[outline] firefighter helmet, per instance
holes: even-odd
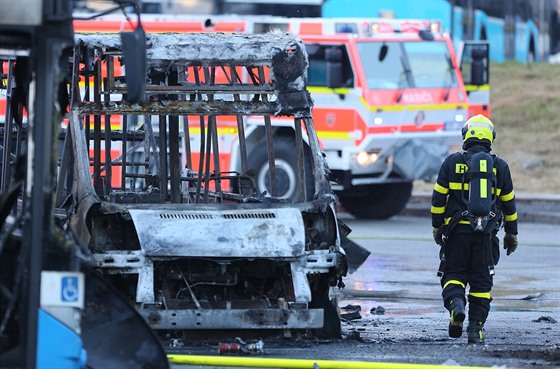
[[[495,140],[496,135],[492,121],[483,115],[479,114],[474,116],[467,120],[463,126],[462,131],[463,143],[469,139],[487,140],[491,143]]]

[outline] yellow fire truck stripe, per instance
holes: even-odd
[[[222,128],[217,128],[217,131],[218,135],[238,135],[238,131],[237,127],[220,127]],[[189,129],[189,134],[192,135],[200,135],[201,133],[200,127],[196,127],[190,126]]]
[[[474,85],[465,85],[465,89],[467,92],[476,91],[486,91],[490,90],[490,86],[487,84],[485,85],[478,86]]]
[[[333,94],[333,93],[341,95],[345,95],[349,93],[350,92],[350,88],[336,88],[334,89],[326,87],[317,87],[319,86],[310,87],[308,86],[307,88],[310,93],[323,94]]]
[[[317,131],[317,134],[320,139],[337,139],[350,140],[353,138],[350,136],[350,132],[340,131]]]
[[[365,107],[370,111],[376,111],[380,110],[387,111],[401,111],[405,110],[409,111],[414,110],[453,110],[459,108],[464,109],[468,109],[468,104],[437,104],[415,105],[409,105],[405,106],[401,105],[388,105],[384,106],[374,105],[369,105],[362,95],[361,100]],[[334,94],[344,95],[349,94],[351,88],[338,88],[334,89],[325,87],[315,86],[308,86],[308,91],[313,94]]]
[[[436,104],[414,105],[388,105],[384,106],[374,105],[369,105],[365,99],[361,96],[361,100],[364,105],[370,111],[405,111],[428,110],[455,110],[459,108],[464,109],[468,109],[468,104]]]

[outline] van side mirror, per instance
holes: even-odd
[[[338,88],[343,86],[342,54],[342,50],[340,48],[332,47],[325,50],[326,68],[326,86],[329,88]]]
[[[135,30],[130,32],[120,32],[124,59],[127,93],[127,101],[131,103],[136,103],[140,101],[144,94],[146,75],[147,60],[146,51],[146,40],[145,33],[140,24]]]
[[[471,53],[472,60],[471,69],[471,84],[478,86],[483,85],[487,83],[485,80],[484,73],[485,71],[484,60],[487,56],[486,49],[474,48]]]

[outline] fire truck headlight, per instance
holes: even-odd
[[[379,155],[378,152],[374,152],[362,151],[358,153],[353,155],[353,157],[357,164],[361,166],[366,166],[372,164],[377,160]]]
[[[383,123],[383,119],[380,117],[375,117],[373,121],[374,125],[381,125]]]
[[[441,30],[441,24],[442,23],[435,21],[430,24],[430,29],[432,33],[436,34],[440,32]]]
[[[458,122],[463,122],[464,118],[464,115],[460,114],[456,114],[455,117],[455,121]]]

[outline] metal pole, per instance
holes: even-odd
[[[28,280],[26,302],[27,334],[25,338],[25,369],[36,369],[36,360],[38,336],[38,312],[40,305],[40,287],[44,250],[50,243],[52,221],[54,164],[55,160],[54,136],[57,131],[54,127],[60,125],[63,116],[55,108],[55,98],[58,94],[58,87],[61,82],[60,59],[64,48],[68,46],[59,37],[58,39],[48,32],[38,32],[36,43],[36,55],[34,59],[33,68],[36,72],[36,78],[30,85],[30,104],[33,113],[29,114],[30,134],[28,140],[28,176],[26,194],[30,199],[25,210],[29,216],[30,222],[26,222],[24,236],[24,246],[28,253]]]

